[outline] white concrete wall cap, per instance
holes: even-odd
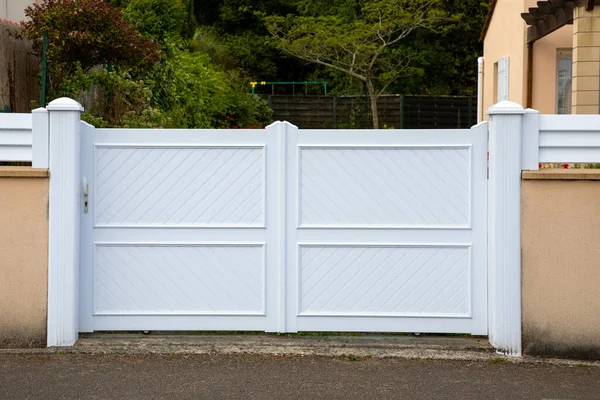
[[[524,114],[525,112],[522,106],[517,103],[509,101],[502,101],[498,103],[491,106],[487,111],[487,115],[506,114]]]
[[[54,100],[49,103],[46,110],[53,111],[85,111],[81,104],[74,100],[66,97],[62,97]]]

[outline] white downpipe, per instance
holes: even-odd
[[[478,123],[483,121],[483,77],[484,57],[478,57],[477,63],[478,63],[477,87],[477,121]]]

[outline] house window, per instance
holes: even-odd
[[[568,49],[559,49],[557,52],[557,85],[556,110],[557,114],[571,114],[572,98],[572,50]]]

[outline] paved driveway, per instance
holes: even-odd
[[[476,362],[433,360],[364,359],[286,356],[184,355],[84,355],[78,354],[16,355],[0,354],[0,399],[152,399],[156,398],[183,399],[382,399],[600,399],[600,367],[538,364],[513,364],[497,359]]]

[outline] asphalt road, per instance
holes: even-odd
[[[183,355],[105,356],[68,354],[58,355],[0,355],[0,399],[249,399],[508,399],[600,399],[600,367],[535,364],[514,364],[495,360],[483,362],[424,360],[323,358],[315,357],[230,356]]]

